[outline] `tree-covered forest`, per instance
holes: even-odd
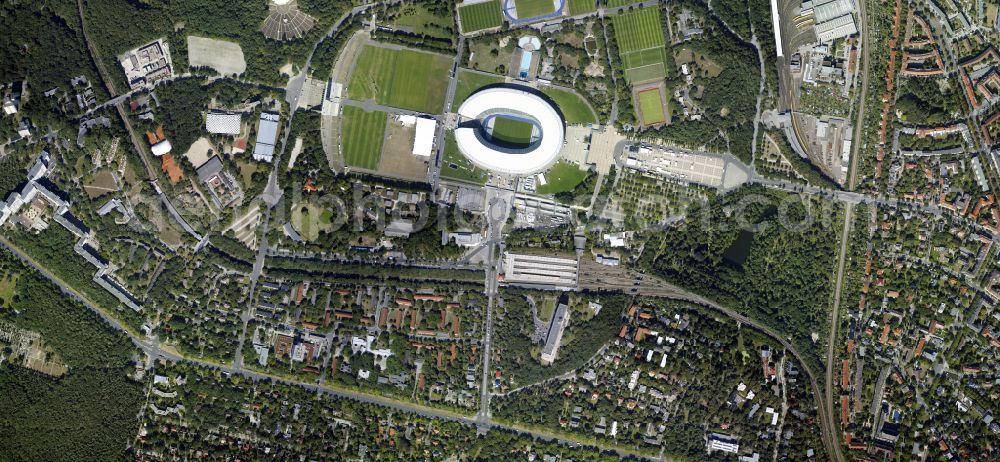
[[[26,78],[40,103],[44,91],[56,86],[69,87],[69,78],[85,74],[91,82],[97,82],[97,76],[84,43],[74,2],[57,0],[53,2],[16,4],[6,1],[0,8],[0,30],[4,31],[0,36],[0,49],[7,51],[0,63],[0,82],[5,83]],[[95,85],[95,91],[101,91]]]
[[[703,36],[683,43],[697,56],[705,56],[721,66],[722,70],[718,76],[707,78],[695,78],[695,84],[704,86],[704,91],[699,104],[704,110],[701,120],[687,120],[677,116],[670,124],[651,131],[651,135],[694,147],[704,146],[720,152],[730,152],[749,164],[751,160],[753,128],[760,74],[757,52],[750,45],[742,41],[730,31],[699,1],[687,0],[676,5],[673,9],[686,8],[705,18]],[[732,8],[739,7],[740,2],[733,2]]]
[[[766,324],[783,327],[778,331],[788,334],[814,364],[819,364],[821,347],[826,335],[837,239],[840,228],[835,224],[841,211],[830,203],[757,187],[746,187],[740,190],[711,199],[707,205],[699,204],[691,208],[687,221],[675,229],[654,236],[647,246],[643,261],[647,270]],[[815,344],[810,337],[815,331],[821,341]]]
[[[50,377],[8,362],[0,365],[0,441],[0,460],[71,460],[126,460],[126,447],[135,435],[138,423],[136,417],[142,402],[142,385],[128,377],[132,370],[131,357],[135,350],[124,335],[114,331],[85,307],[61,294],[58,289],[4,250],[0,254],[0,273],[18,275],[15,293],[8,308],[0,310],[0,319],[39,333],[46,343],[69,367],[68,373],[59,377]]]
[[[619,318],[630,303],[630,296],[615,294],[587,297],[594,301],[599,300],[603,307],[598,315],[585,319],[577,313],[572,314],[554,363],[545,367],[532,353],[533,346],[530,337],[534,327],[527,296],[533,296],[540,305],[544,294],[514,289],[508,289],[503,292],[503,312],[496,315],[494,334],[496,348],[500,358],[496,364],[515,386],[524,386],[557,376],[580,367],[603,346],[613,338],[620,327]]]
[[[913,78],[901,79],[901,85],[899,91],[899,97],[896,102],[896,109],[908,124],[927,125],[942,124],[952,120],[965,108],[964,98],[956,88],[958,82],[945,80],[922,78]]]
[[[271,84],[284,84],[284,79],[278,70],[287,63],[302,65],[312,45],[326,32],[336,19],[350,7],[350,3],[336,0],[305,0],[298,2],[299,9],[317,19],[316,25],[301,39],[282,42],[266,39],[260,30],[268,11],[267,2],[256,0],[217,1],[203,0],[150,0],[139,2],[129,2],[114,0],[85,0],[84,5],[88,34],[95,42],[107,69],[118,81],[119,90],[125,88],[125,79],[115,58],[125,51],[161,37],[167,38],[173,59],[179,64],[186,62],[186,36],[190,34],[235,41],[240,44],[247,61],[246,79]],[[184,66],[179,66],[178,71],[185,71]]]

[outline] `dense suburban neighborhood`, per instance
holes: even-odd
[[[1000,351],[1000,4],[993,0],[399,0],[375,2],[314,0],[203,1],[57,0],[0,6],[4,45],[0,71],[0,460],[452,460],[987,461],[1000,459],[997,380]]]

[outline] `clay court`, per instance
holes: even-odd
[[[168,154],[164,154],[161,158],[161,165],[163,170],[168,176],[171,184],[177,184],[184,177],[183,172],[179,165],[173,159],[172,155]]]
[[[187,39],[189,66],[194,67],[210,67],[223,75],[238,75],[244,73],[246,69],[246,63],[242,49],[238,43],[189,35]]]

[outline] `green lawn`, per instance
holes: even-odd
[[[587,172],[581,169],[576,165],[563,161],[559,161],[550,168],[544,175],[546,182],[545,186],[539,185],[535,191],[539,194],[552,194],[573,191],[575,187],[587,177]]]
[[[551,13],[555,10],[554,5],[552,0],[514,0],[518,19],[527,19]]]
[[[543,87],[542,92],[554,101],[564,115],[567,124],[578,124],[597,123],[597,116],[586,101],[575,92],[547,87]]]
[[[488,177],[487,172],[479,168],[473,164],[459,151],[455,141],[453,132],[448,131],[446,135],[446,142],[443,160],[440,172],[441,177],[461,181],[468,182],[481,185],[486,183]]]
[[[343,112],[342,147],[346,165],[372,170],[377,170],[381,154],[384,132],[387,119],[387,114],[383,112],[366,112],[362,109],[351,106],[345,106]]]
[[[11,273],[0,276],[0,307],[9,306],[15,293],[17,278],[17,274]]]
[[[332,223],[332,213],[327,210],[322,210],[318,205],[311,203],[299,203],[292,206],[292,225],[306,241],[314,241],[319,237],[319,233],[324,230],[328,231]]]
[[[517,145],[525,145],[530,143],[533,126],[531,123],[516,119],[499,116],[494,118],[491,137],[495,140],[505,143]]]
[[[446,16],[439,16],[422,4],[402,6],[400,15],[393,21],[393,25],[397,27],[407,27],[412,28],[415,33],[420,34],[443,38],[452,38],[448,28],[453,25],[452,12],[451,8],[445,9],[449,14]]]
[[[348,98],[356,100],[365,100],[374,98],[379,104],[433,114],[441,113],[452,59],[445,56],[412,50],[396,50],[368,45],[363,50],[352,72],[348,88]]]
[[[644,125],[652,125],[664,122],[666,121],[666,116],[664,112],[660,93],[658,89],[652,89],[643,91],[638,93],[638,102],[641,119]]]
[[[505,81],[503,77],[495,75],[488,75],[466,70],[459,70],[458,79],[452,107],[454,111],[473,93],[479,89],[488,85],[502,83]]]
[[[501,0],[493,0],[491,1],[464,6],[459,6],[458,12],[463,32],[470,32],[502,26]]]
[[[590,13],[596,11],[596,0],[569,0],[568,4],[569,8],[569,15],[576,15]]]

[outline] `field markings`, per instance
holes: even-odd
[[[459,17],[463,32],[468,33],[491,28],[500,27],[503,23],[500,0],[489,1],[466,5],[460,5],[458,8]]]
[[[363,109],[351,106],[344,106],[343,121],[344,128],[342,142],[345,161],[348,165],[373,171],[377,169],[381,155],[384,134],[387,118],[387,114],[383,112],[365,112]]]

